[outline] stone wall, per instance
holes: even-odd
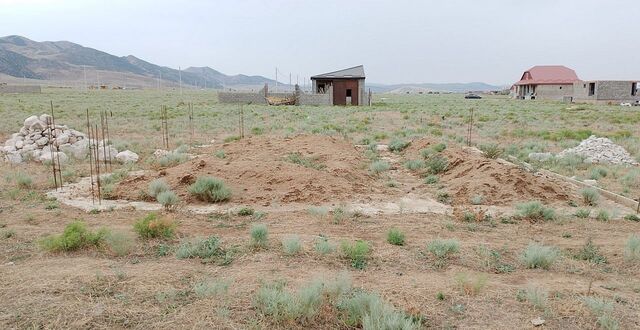
[[[0,94],[5,93],[41,93],[41,87],[37,85],[22,86],[14,85],[0,85]]]

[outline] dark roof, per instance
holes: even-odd
[[[353,67],[349,68],[332,72],[316,75],[311,77],[311,79],[342,79],[361,78],[365,78],[364,68],[363,65]]]
[[[515,83],[515,85],[532,85],[555,84],[572,84],[579,79],[574,70],[571,69],[564,66],[556,65],[551,65],[547,66],[535,66],[523,73],[521,80]]]

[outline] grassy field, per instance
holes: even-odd
[[[30,115],[48,113],[50,101],[55,105],[56,121],[84,132],[86,109],[95,120],[102,109],[113,113],[110,123],[113,144],[119,150],[129,149],[142,156],[138,164],[114,167],[128,171],[148,170],[148,181],[160,174],[177,193],[174,182],[202,169],[223,178],[230,187],[230,200],[210,204],[220,208],[207,213],[190,213],[185,204],[203,204],[191,187],[166,209],[154,212],[126,209],[88,213],[45,196],[53,186],[47,166],[36,163],[16,165],[0,163],[0,324],[2,328],[350,328],[387,329],[436,328],[531,328],[533,319],[543,318],[546,326],[553,329],[640,328],[640,219],[632,217],[633,211],[602,200],[589,204],[573,197],[536,205],[534,198],[486,205],[479,193],[461,205],[445,196],[446,177],[455,156],[463,152],[472,107],[475,111],[471,143],[483,150],[529,162],[529,152],[559,152],[592,135],[609,137],[640,161],[640,110],[628,107],[520,101],[490,95],[481,100],[464,100],[461,95],[376,95],[373,107],[273,107],[249,105],[243,107],[246,139],[238,141],[239,105],[218,104],[215,92],[185,91],[182,96],[176,91],[89,91],[46,89],[40,95],[0,95],[0,140],[5,141]],[[574,158],[531,163],[535,169],[546,169],[581,180],[596,179],[601,187],[633,199],[640,197],[640,168],[592,164]],[[176,167],[159,164],[151,154],[161,147],[160,106],[168,105],[170,144],[200,158],[179,160]],[[90,174],[87,162],[76,160],[63,166],[64,181],[75,182]],[[405,196],[440,202],[453,212],[420,212]],[[356,201],[369,206],[395,202],[393,211],[371,214],[351,208]],[[288,185],[296,186],[288,202],[261,199]],[[403,144],[412,141],[414,145],[430,140],[428,156]],[[189,128],[188,103],[194,104],[193,137]],[[351,180],[362,184],[347,201]],[[495,160],[482,160],[477,164],[499,166]],[[397,150],[375,151],[378,143]]]

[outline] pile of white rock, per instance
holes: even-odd
[[[614,143],[609,138],[599,138],[593,135],[582,141],[578,146],[564,150],[556,156],[561,158],[570,155],[577,155],[585,158],[585,162],[590,163],[624,164],[631,165],[638,165],[638,162],[622,147]]]
[[[45,114],[38,116],[31,116],[26,119],[19,132],[12,134],[0,149],[0,153],[6,161],[17,164],[30,160],[41,162],[51,161],[52,157],[64,164],[69,160],[69,156],[79,159],[84,159],[88,156],[90,142],[84,133],[69,128],[65,125],[51,125],[52,120],[50,115]],[[128,150],[119,153],[115,148],[108,143],[105,150],[104,141],[90,141],[97,145],[99,155],[98,159],[102,161],[106,158],[110,162],[117,160],[124,162],[138,162],[138,155]]]

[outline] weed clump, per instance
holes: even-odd
[[[161,193],[170,190],[170,186],[162,179],[157,179],[152,181],[149,185],[148,192],[149,196],[156,198]]]
[[[181,259],[194,258],[209,259],[223,255],[225,254],[221,247],[221,243],[218,237],[214,236],[210,236],[210,237],[203,239],[200,238],[192,240],[187,240],[181,243],[176,252],[176,258]]]
[[[524,219],[527,219],[531,221],[536,221],[543,220],[548,221],[556,219],[555,211],[553,209],[545,207],[543,204],[538,201],[531,201],[525,203],[517,204],[516,208],[518,211],[518,216]]]
[[[548,293],[540,288],[534,287],[530,287],[525,290],[521,289],[518,292],[516,297],[518,301],[526,301],[532,305],[535,308],[541,311],[545,311],[547,309],[548,299]]]
[[[479,146],[479,149],[484,153],[485,157],[492,159],[495,159],[501,156],[504,150],[501,148],[496,144],[484,144]]]
[[[408,169],[414,171],[421,169],[425,167],[425,163],[424,161],[419,159],[414,159],[416,160],[410,160],[406,162],[405,162],[404,166]]]
[[[588,239],[584,246],[578,252],[575,256],[575,259],[588,261],[594,264],[603,264],[607,262],[607,258],[601,255],[598,247],[593,243],[591,239]]]
[[[479,274],[475,279],[471,279],[467,273],[459,273],[455,275],[455,280],[460,290],[467,295],[476,295],[480,293],[480,292],[486,285],[488,278],[487,274]]]
[[[193,290],[196,295],[201,298],[212,296],[217,296],[223,294],[227,292],[230,285],[230,281],[226,280],[216,279],[209,279],[199,282],[194,285]]]
[[[134,230],[140,237],[144,239],[161,238],[171,238],[174,236],[174,232],[176,225],[172,220],[165,218],[158,218],[157,214],[153,213],[149,213],[148,215],[143,218],[138,220],[134,225]]]
[[[380,160],[376,160],[370,164],[369,168],[372,173],[377,174],[384,172],[390,169],[390,164],[386,161]]]
[[[388,149],[393,152],[400,152],[407,148],[410,144],[410,142],[398,139],[393,139],[388,145]]]
[[[32,178],[28,175],[24,173],[20,172],[19,172],[14,175],[16,185],[20,188],[21,188],[25,189],[30,188],[33,186],[33,182]]]
[[[167,210],[173,209],[179,202],[180,200],[178,196],[174,192],[169,190],[170,191],[164,191],[160,193],[156,196],[157,201]]]
[[[342,241],[341,246],[341,250],[344,257],[350,260],[351,266],[357,269],[364,269],[366,266],[370,251],[369,245],[366,241],[358,240],[353,243],[350,243],[346,241]]]
[[[106,229],[101,229],[96,232],[93,232],[87,229],[85,223],[77,219],[66,226],[62,234],[58,235],[53,235],[46,237],[39,242],[41,247],[46,250],[51,252],[68,251],[72,251],[90,247],[98,247],[103,243],[108,233]]]
[[[188,189],[189,193],[193,195],[200,200],[213,203],[227,201],[231,197],[231,193],[230,189],[226,187],[225,183],[221,180],[217,178],[211,177],[198,177],[195,183],[191,185]]]
[[[438,155],[431,157],[425,161],[425,165],[429,172],[430,173],[435,175],[436,174],[442,173],[446,171],[448,167],[448,161],[446,158],[439,155]]]
[[[239,216],[250,216],[254,215],[255,211],[253,208],[247,206],[239,209],[236,213]]]
[[[580,218],[585,219],[589,217],[591,213],[591,210],[587,209],[578,209],[575,213],[574,215],[578,218]]]
[[[315,251],[323,255],[324,255],[332,253],[335,249],[335,247],[329,242],[327,237],[321,236],[316,239],[315,246]]]
[[[283,249],[286,255],[292,256],[300,253],[302,249],[302,245],[298,236],[292,236],[283,240],[282,243]]]
[[[251,245],[256,248],[264,248],[268,247],[268,230],[266,224],[256,224],[251,227],[250,233],[251,239]]]
[[[106,244],[111,251],[117,256],[121,257],[122,256],[128,255],[132,248],[134,244],[131,237],[126,234],[119,232],[111,232],[106,235],[105,240]]]
[[[425,177],[424,182],[427,184],[434,184],[438,183],[439,179],[438,176],[434,175],[427,175],[429,176]]]
[[[393,245],[396,245],[401,246],[405,244],[405,234],[399,230],[394,228],[391,228],[387,233],[387,242]]]
[[[521,256],[521,260],[526,267],[532,269],[538,268],[548,270],[558,257],[559,256],[558,252],[555,248],[547,246],[540,245],[535,243],[530,243],[527,247]]]
[[[454,239],[446,239],[444,240],[438,239],[430,242],[427,246],[427,251],[431,253],[436,259],[435,265],[439,268],[445,266],[448,260],[455,254],[459,252],[460,246],[459,242]]]
[[[301,153],[297,152],[295,153],[291,153],[287,155],[287,160],[292,163],[303,166],[309,168],[320,170],[324,169],[326,167],[324,164],[318,163],[318,161],[317,157],[304,157]]]
[[[583,201],[586,205],[591,206],[596,206],[600,197],[600,196],[596,189],[590,188],[586,188],[581,190],[581,194],[583,198]]]
[[[624,255],[626,260],[631,261],[640,261],[640,236],[633,234],[628,238],[628,239],[625,245]]]

